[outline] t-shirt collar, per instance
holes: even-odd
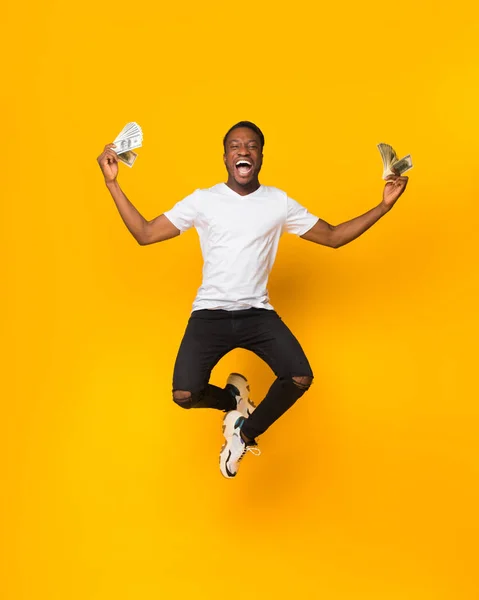
[[[229,187],[226,183],[222,183],[223,189],[225,192],[240,198],[248,198],[256,194],[262,190],[264,188],[263,187],[260,183],[260,186],[255,191],[250,193],[246,195],[241,195],[236,192]]]

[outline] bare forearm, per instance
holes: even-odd
[[[362,215],[333,227],[331,238],[333,248],[338,248],[352,241],[360,236],[379,220],[383,216],[389,211],[386,209],[382,203]]]
[[[143,244],[145,241],[147,221],[139,212],[128,199],[122,190],[117,180],[106,183],[106,185],[111,194],[122,219],[130,232],[139,244]]]

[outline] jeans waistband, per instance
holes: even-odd
[[[233,318],[231,319],[245,317],[268,313],[273,313],[274,311],[267,309],[252,307],[248,309],[233,310],[215,309],[201,309],[192,312],[190,318],[224,319]]]

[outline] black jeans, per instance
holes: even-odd
[[[311,383],[313,375],[310,365],[298,341],[274,310],[251,308],[244,310],[229,311],[223,310],[199,310],[192,313],[188,322],[175,364],[173,379],[173,392],[180,391],[189,392],[190,396],[185,399],[174,401],[184,408],[214,408],[225,411],[236,409],[236,402],[227,390],[209,384],[210,375],[213,368],[224,355],[237,347],[252,351],[267,363],[277,377],[265,398],[243,425],[242,431],[248,437],[253,439],[261,434],[302,396]],[[298,385],[292,378],[309,377],[307,385]]]

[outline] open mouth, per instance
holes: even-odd
[[[236,162],[235,166],[236,170],[241,177],[246,177],[252,173],[253,167],[251,163],[249,161],[245,160],[240,160]]]

